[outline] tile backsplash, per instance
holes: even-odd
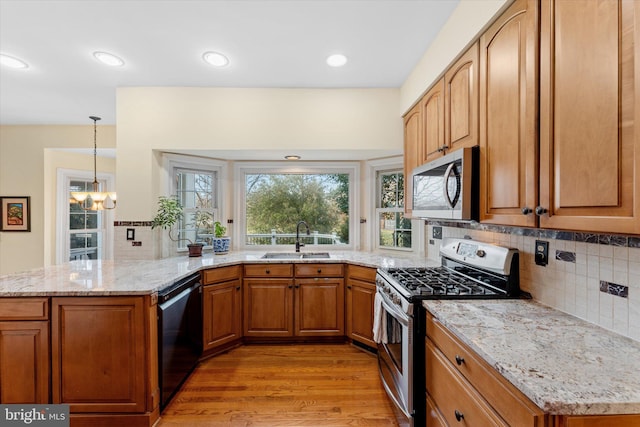
[[[516,248],[520,251],[520,269],[521,289],[531,293],[535,300],[618,333],[640,341],[640,246],[638,237],[561,232],[511,227],[475,227],[469,224],[428,223],[426,229],[427,257],[434,260],[439,260],[440,233],[442,237],[466,238]],[[549,261],[547,266],[535,265],[534,255],[536,239],[549,241]]]

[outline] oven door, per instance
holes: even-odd
[[[397,406],[408,418],[412,417],[414,411],[412,398],[413,392],[412,376],[413,372],[412,341],[411,330],[413,326],[413,319],[392,303],[383,292],[379,292],[382,297],[382,338],[378,346],[378,355],[380,374],[387,393]]]

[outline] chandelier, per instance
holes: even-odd
[[[71,192],[72,201],[78,203],[82,210],[93,211],[114,209],[116,206],[116,192],[99,192],[99,184],[97,180],[97,175],[96,171],[97,143],[96,139],[97,135],[97,129],[96,122],[102,118],[91,115],[89,118],[94,121],[94,171],[93,192]]]

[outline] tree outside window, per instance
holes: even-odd
[[[404,248],[411,249],[411,220],[404,217],[404,175],[402,171],[382,171],[377,173],[378,193],[378,197],[376,213],[379,221],[379,247],[386,248]]]
[[[302,242],[311,245],[336,245],[349,243],[349,174],[343,173],[246,173],[245,178],[246,202],[246,245],[295,244],[296,224],[303,219],[310,227],[311,235],[306,236],[306,229],[302,230]]]
[[[176,186],[176,195],[183,208],[183,217],[179,224],[179,248],[186,248],[188,239],[195,243],[202,243],[206,246],[211,246],[213,237],[213,225],[217,217],[217,199],[214,191],[216,187],[216,173],[211,171],[203,171],[177,168],[175,172]]]

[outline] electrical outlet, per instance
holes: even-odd
[[[438,239],[438,240],[442,239],[442,227],[440,226],[434,226],[433,228],[432,235],[433,239]]]
[[[546,266],[548,263],[548,248],[549,242],[545,241],[535,240],[535,264],[542,266]]]

